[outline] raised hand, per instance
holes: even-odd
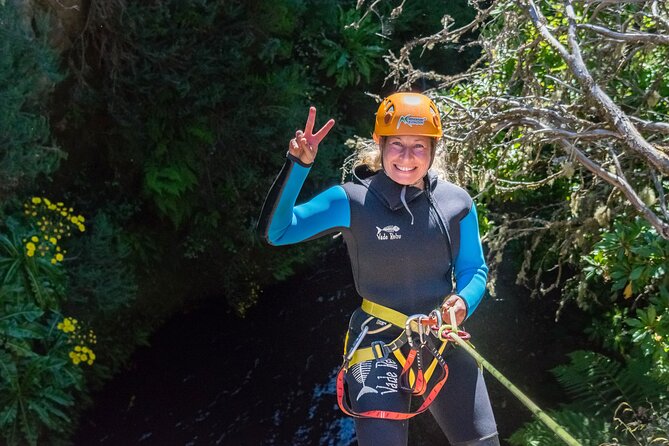
[[[316,108],[312,106],[309,110],[309,115],[304,130],[298,130],[295,134],[295,138],[291,139],[289,143],[289,153],[299,159],[303,164],[310,164],[314,162],[318,150],[318,146],[334,125],[335,121],[332,119],[328,120],[324,126],[314,134],[313,131],[316,115]]]

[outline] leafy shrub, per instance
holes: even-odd
[[[662,424],[657,423],[669,407],[666,397],[666,386],[648,377],[649,363],[621,363],[598,353],[583,351],[577,351],[570,354],[570,363],[556,368],[552,370],[558,381],[573,400],[560,410],[549,414],[582,444],[595,446],[606,443],[612,445],[632,443],[643,445],[658,444],[669,435],[666,422]],[[513,445],[551,446],[559,443],[559,439],[541,422],[533,421],[514,433],[509,440]],[[640,430],[649,433],[644,438],[638,434]],[[626,408],[631,409],[631,414]]]
[[[58,69],[57,55],[49,47],[46,41],[47,31],[44,20],[37,20],[32,29],[18,13],[15,2],[0,2],[0,98],[0,180],[0,202],[5,202],[19,189],[29,187],[38,175],[52,172],[64,154],[52,143],[48,120],[48,100],[55,83],[62,79]]]
[[[33,197],[24,207],[24,218],[9,217],[0,236],[0,354],[0,433],[10,445],[62,441],[72,431],[78,410],[77,403],[85,402],[83,365],[91,366],[96,358],[93,349],[95,334],[89,330],[82,332],[78,323],[60,314],[61,305],[66,296],[66,278],[63,265],[67,251],[61,247],[73,227],[84,231],[83,217],[73,214],[73,210],[62,203],[54,203],[42,197]]]

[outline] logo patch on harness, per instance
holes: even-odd
[[[397,240],[402,238],[401,234],[399,234],[400,228],[395,225],[388,225],[383,228],[376,226],[377,233],[376,235],[378,240]]]

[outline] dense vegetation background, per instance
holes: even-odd
[[[477,25],[463,30],[457,41],[427,40],[408,48],[403,43],[478,20],[481,11],[464,2],[379,2],[320,0],[224,1],[202,0],[0,1],[0,372],[0,433],[8,444],[66,443],[91,392],[126,364],[131,353],[167,318],[202,299],[224,295],[241,318],[267,284],[289,277],[314,258],[328,240],[282,249],[266,249],[254,230],[265,193],[282,164],[288,139],[304,122],[308,104],[319,107],[319,120],[334,116],[338,123],[324,143],[303,196],[337,180],[350,149],[344,142],[355,136],[369,137],[376,103],[367,93],[380,96],[402,85],[442,96],[444,112],[463,129],[456,103],[471,111],[487,93],[498,92],[500,97],[550,96],[563,87],[567,93],[579,87],[570,80],[525,82],[520,74],[535,70],[554,80],[566,67],[513,4],[496,1]],[[569,363],[554,372],[574,397],[574,403],[554,414],[586,444],[657,444],[668,436],[669,334],[669,244],[623,195],[569,158],[553,156],[554,141],[523,137],[523,131],[506,126],[486,140],[483,134],[446,145],[456,180],[479,197],[482,226],[494,265],[503,258],[518,258],[519,280],[538,292],[561,287],[564,311],[582,311],[591,321],[592,352],[574,352]],[[608,74],[605,90],[626,110],[641,110],[644,123],[667,121],[669,87],[666,71],[668,27],[666,6],[642,2],[614,12],[632,29],[666,38],[624,51],[628,63],[624,70]],[[632,154],[610,155],[606,169],[617,165],[642,192],[647,208],[666,216],[667,173]],[[552,101],[575,102],[574,122],[600,121],[588,98],[565,93]],[[556,444],[538,425],[530,425],[516,436],[516,444]],[[457,86],[448,81],[480,62],[481,53],[494,57],[478,75]],[[560,3],[541,4],[555,30],[565,29],[567,20]],[[650,142],[666,152],[668,131],[659,124]],[[606,53],[594,40],[582,44]],[[518,46],[530,53],[518,63]],[[532,257],[507,255],[529,249]],[[500,38],[511,27],[521,33]],[[580,9],[579,21],[593,18]]]

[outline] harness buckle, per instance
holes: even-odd
[[[391,351],[383,341],[373,341],[370,345],[375,360],[387,359]]]

